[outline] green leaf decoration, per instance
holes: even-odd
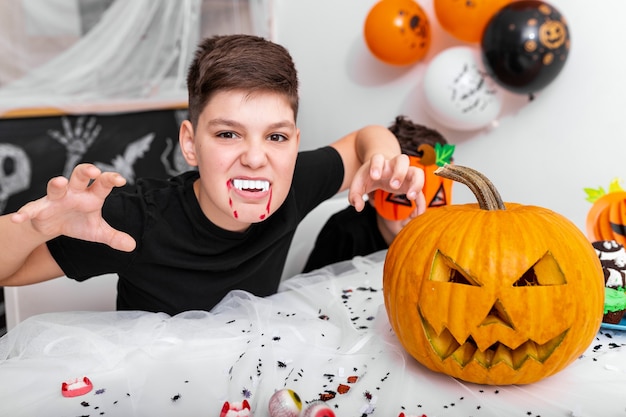
[[[601,187],[596,189],[590,188],[585,188],[583,189],[587,195],[586,200],[592,203],[596,201],[601,197],[607,194],[607,192]],[[610,183],[608,193],[625,192],[626,191],[621,185],[621,178],[614,178]]]
[[[614,178],[611,182],[609,186],[609,193],[618,192],[622,192],[626,191],[621,187],[621,183],[620,185],[621,179],[619,178]]]
[[[591,203],[593,203],[606,194],[605,190],[601,187],[600,187],[596,189],[592,188],[584,188],[585,193],[587,194],[586,200]]]
[[[446,164],[451,163],[453,154],[455,149],[455,145],[449,144],[445,144],[435,143],[436,165],[441,167]]]

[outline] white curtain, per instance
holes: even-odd
[[[201,37],[221,33],[250,33],[271,37],[271,26],[268,0],[20,0],[0,0],[0,13],[8,23],[21,18],[23,25],[6,25],[4,30],[0,29],[0,48],[5,64],[0,63],[0,74],[19,71],[12,63],[11,58],[31,65],[24,47],[25,42],[11,42],[16,39],[31,39],[31,44],[46,41],[60,49],[58,54],[41,64],[26,68],[13,79],[0,86],[0,114],[22,109],[55,108],[70,113],[83,112],[86,107],[106,104],[107,110],[141,106],[147,102],[186,102],[186,71]],[[89,22],[99,8],[103,10],[96,22]],[[77,16],[82,9],[93,13]],[[42,8],[44,3],[51,10],[46,13]],[[77,36],[75,42],[70,41],[72,36]],[[94,25],[86,29],[85,24]]]

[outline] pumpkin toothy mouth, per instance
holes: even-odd
[[[511,348],[500,342],[496,342],[484,350],[480,350],[471,335],[465,340],[458,341],[446,327],[438,334],[419,311],[420,316],[426,336],[433,349],[443,361],[451,357],[463,368],[470,362],[475,361],[485,368],[489,368],[499,363],[503,363],[515,370],[520,369],[529,358],[543,364],[561,343],[567,334],[567,330],[542,344],[536,342],[530,339],[515,348]]]

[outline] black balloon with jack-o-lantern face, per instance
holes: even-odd
[[[531,95],[544,88],[556,78],[564,66],[570,49],[570,33],[565,19],[558,10],[543,1],[533,0],[525,0],[511,3],[496,13],[488,23],[483,33],[481,45],[483,62],[495,81],[501,86],[515,93]]]

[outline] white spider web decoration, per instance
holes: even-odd
[[[145,103],[187,103],[186,76],[189,63],[201,38],[212,34],[249,33],[269,37],[269,0],[114,0],[55,0],[55,13],[48,13],[51,27],[61,28],[60,19],[68,25],[77,19],[89,28],[73,44],[39,66],[34,66],[19,77],[8,82],[0,88],[0,115],[16,109],[54,108],[70,113],[85,112],[85,104],[92,107],[88,110],[129,109],[145,107]],[[30,51],[20,50],[19,42],[13,47],[14,41],[28,39],[31,44],[38,38],[54,43],[54,38],[32,37],[32,25],[29,33],[14,33],[19,25],[15,24],[0,31],[0,49],[9,59],[0,64],[0,75],[7,72],[13,58],[17,60]],[[47,33],[44,28],[46,13],[31,4],[42,0],[19,2],[0,0],[0,22],[7,18],[28,20],[27,13],[37,13],[36,18],[42,33]],[[101,18],[94,22],[94,13],[84,13],[87,7],[95,8]],[[78,2],[82,7],[61,7]],[[106,108],[97,107],[106,102]],[[80,16],[76,16],[76,9],[80,10]],[[64,10],[68,19],[62,17]]]

